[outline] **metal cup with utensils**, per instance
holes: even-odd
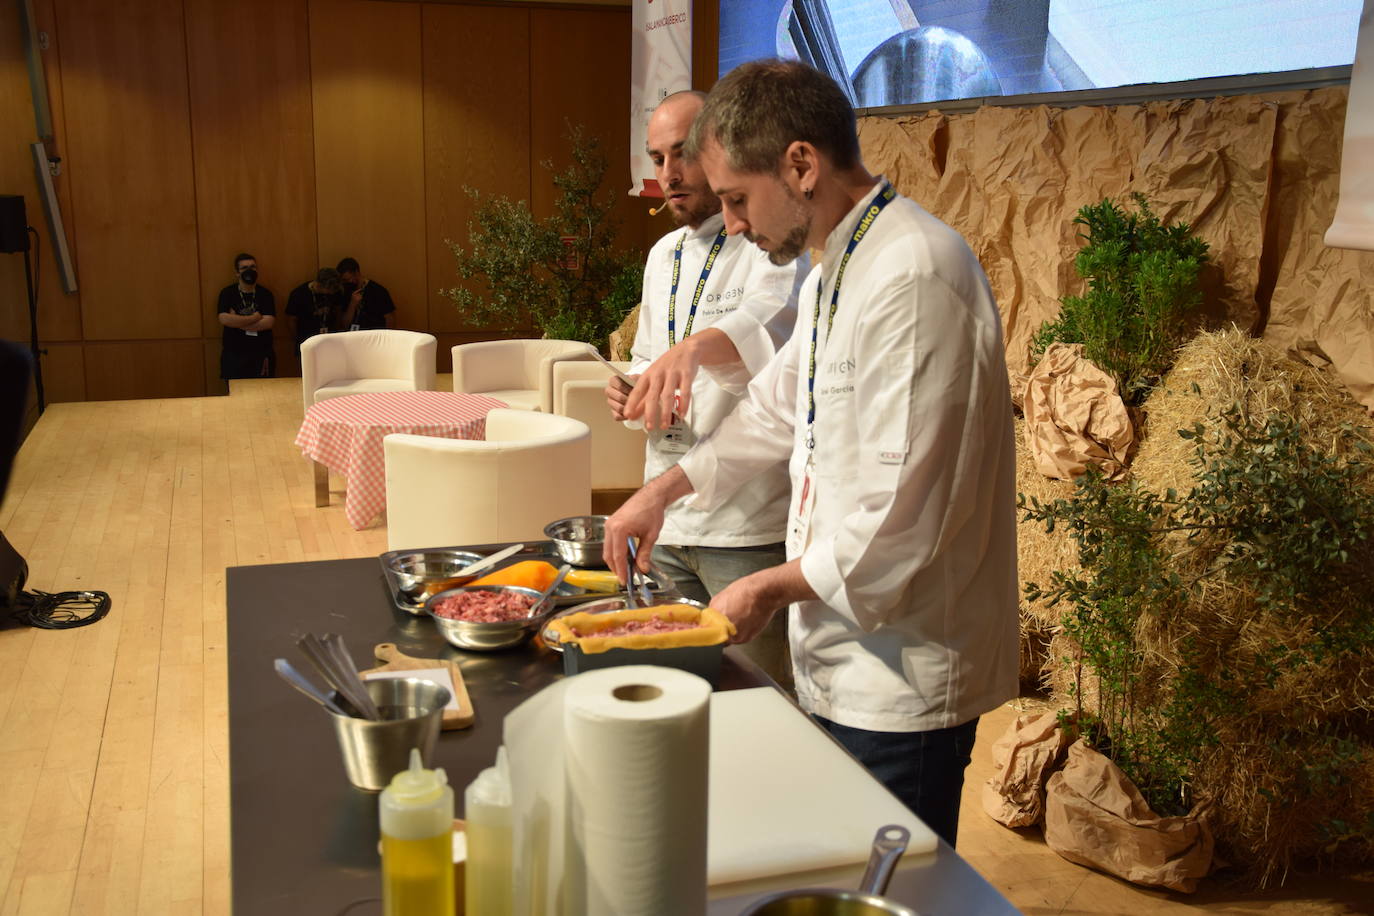
[[[451,699],[450,690],[433,683],[415,678],[374,678],[364,682],[367,692],[378,708],[381,718],[376,721],[330,713],[341,750],[348,779],[356,787],[370,791],[381,791],[396,773],[407,768],[411,748],[419,748],[424,765],[429,766],[440,729],[442,712]]]
[[[787,891],[766,897],[752,904],[742,912],[740,916],[918,916],[916,911],[904,905],[883,897],[898,861],[905,852],[910,836],[909,830],[899,825],[886,825],[877,831],[867,867],[857,892],[837,889],[806,889]]]

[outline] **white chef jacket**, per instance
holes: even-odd
[[[796,320],[797,292],[810,261],[778,267],[769,262],[765,253],[739,236],[728,236],[714,263],[691,324],[693,334],[712,327],[725,332],[740,353],[741,362],[721,367],[707,367],[696,375],[686,421],[698,438],[712,431],[744,395],[750,379],[764,368],[790,334]],[[667,510],[658,543],[677,546],[745,547],[783,541],[790,484],[786,467],[779,462],[742,490],[708,510],[678,502]],[[723,215],[715,214],[695,230],[684,226],[665,235],[652,247],[645,266],[639,323],[632,351],[631,374],[641,373],[669,348],[669,306],[675,245],[684,239],[675,307],[675,340],[680,343],[684,337],[693,298],[703,266],[723,224]],[[669,470],[683,456],[661,447],[661,437],[652,433],[646,446],[645,482]]]
[[[859,220],[881,189],[881,183],[845,217],[827,240],[822,263],[807,277],[799,303],[800,321],[791,341],[755,380],[736,411],[681,461],[700,507],[714,506],[772,462],[788,460],[792,487],[788,552],[819,599],[792,605],[790,635],[798,696],[803,708],[842,724],[875,731],[924,731],[959,725],[1017,695],[1018,651],[1013,429],[999,314],[977,259],[957,233],[908,199],[897,196],[874,221],[847,264],[832,329],[826,331],[835,274]],[[809,512],[798,511],[807,465],[806,433],[808,357],[820,283],[816,386],[815,448]]]

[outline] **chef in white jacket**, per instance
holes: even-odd
[[[712,602],[736,624],[740,641],[752,638],[780,606],[788,605],[798,701],[941,837],[955,843],[959,796],[979,716],[1016,695],[1018,641],[1012,419],[999,315],[978,261],[958,234],[863,168],[852,109],[836,84],[805,64],[761,60],[738,67],[715,85],[688,141],[724,206],[727,230],[745,235],[781,264],[814,247],[824,255],[803,284],[796,332],[780,354],[752,381],[746,400],[672,469],[646,485],[608,522],[607,561],[624,571],[624,534],[654,543],[664,508],[691,493],[690,505],[709,509],[779,462],[788,464],[791,488],[786,563],[736,581]]]
[[[673,94],[661,102],[648,121],[647,146],[666,205],[679,225],[653,245],[646,262],[639,318],[629,374],[637,380],[633,393],[612,376],[606,391],[612,413],[647,427],[645,481],[672,469],[698,438],[712,431],[743,396],[751,378],[765,366],[793,331],[799,285],[809,265],[805,258],[779,267],[743,238],[725,233],[719,198],[712,194],[699,165],[683,156],[682,148],[706,94],[688,91]],[[671,577],[685,596],[705,603],[736,579],[786,561],[783,544],[790,484],[785,466],[779,464],[760,473],[751,484],[709,508],[678,504],[668,511],[652,558]],[[745,649],[778,683],[792,687],[785,615],[780,615]]]

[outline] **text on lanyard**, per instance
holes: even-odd
[[[882,210],[895,198],[896,192],[890,184],[886,184],[863,214],[849,241],[836,271],[827,324],[827,343],[837,309],[842,280],[849,260],[859,243],[863,239]],[[814,393],[817,361],[818,333],[824,277],[819,276],[814,311],[808,365],[808,405],[806,446],[809,453],[815,450],[814,426],[816,411]]]
[[[683,339],[690,335],[694,318],[708,278],[715,261],[727,238],[726,231],[723,227],[717,235],[704,264],[691,303],[687,321],[684,328]],[[684,233],[675,246],[668,312],[668,338],[670,347],[676,344],[675,325],[675,302],[680,276],[682,251],[686,233]]]

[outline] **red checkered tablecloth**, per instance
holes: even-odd
[[[508,406],[499,400],[479,395],[429,391],[363,393],[327,399],[310,407],[294,442],[306,456],[347,478],[345,514],[353,529],[364,529],[386,506],[383,440],[387,434],[402,433],[450,438],[483,439],[486,415],[491,409]]]

